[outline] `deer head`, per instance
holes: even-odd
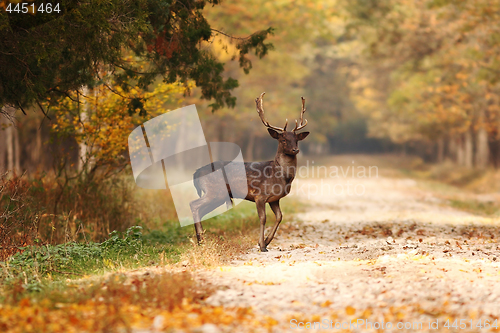
[[[296,155],[299,153],[298,142],[306,138],[309,134],[309,132],[295,133],[307,125],[307,120],[303,118],[303,116],[306,110],[305,105],[305,99],[301,96],[302,104],[302,108],[300,116],[300,123],[295,119],[295,128],[291,131],[287,131],[288,120],[287,119],[283,128],[276,127],[269,124],[269,123],[265,118],[263,106],[263,98],[265,91],[255,100],[258,113],[262,122],[268,129],[269,134],[275,139],[278,140],[278,153],[283,153],[287,155]]]

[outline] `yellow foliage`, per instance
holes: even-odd
[[[178,107],[183,101],[182,96],[187,89],[193,89],[192,83],[187,87],[177,84],[171,84],[159,83],[152,92],[142,92],[134,87],[127,94],[117,86],[112,92],[107,86],[101,86],[92,90],[84,96],[80,94],[77,102],[69,98],[64,99],[61,104],[51,108],[55,113],[55,119],[51,129],[58,134],[72,136],[78,144],[84,143],[87,147],[87,159],[99,166],[104,165],[112,165],[122,157],[127,148],[129,134],[138,125],[158,115],[170,110],[168,106]],[[132,98],[141,98],[144,102],[144,108],[148,111],[147,116],[142,117],[137,114],[129,114],[128,104]]]

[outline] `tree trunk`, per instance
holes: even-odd
[[[438,163],[442,163],[444,160],[444,140],[443,138],[439,138],[437,142],[437,161]]]
[[[6,169],[6,164],[5,166],[6,158],[6,135],[4,127],[4,125],[6,121],[4,116],[0,114],[0,176]]]
[[[464,165],[468,168],[472,168],[473,166],[473,137],[471,132],[469,129],[464,135],[464,154],[465,152],[464,159]]]
[[[448,150],[447,154],[449,158],[457,163],[458,163],[457,158],[457,141],[456,137],[452,136],[449,137],[448,146]]]
[[[256,146],[255,147],[254,157],[256,157],[258,159],[262,159],[263,157],[263,149],[262,140],[263,139],[259,138]]]
[[[14,170],[14,146],[13,141],[14,143],[13,136],[13,125],[8,123],[8,127],[6,129],[6,136],[7,156],[7,170],[12,171]]]
[[[456,139],[456,161],[458,165],[463,166],[465,165],[465,150],[464,137],[465,136],[461,135]]]
[[[14,147],[14,168],[15,172],[19,174],[21,172],[20,159],[20,153],[19,134],[19,130],[17,126],[12,126],[13,131]]]
[[[177,152],[185,152],[187,148],[187,138],[186,121],[186,117],[185,113],[181,113],[181,122],[179,126],[178,124],[179,131],[178,135],[178,139],[176,143],[176,148],[175,148]],[[189,161],[186,161],[186,156],[181,153],[176,155],[176,165],[179,170],[184,170],[189,163]],[[212,150],[209,150],[210,155]]]
[[[407,142],[403,142],[401,146],[400,155],[402,157],[406,157],[407,155]]]
[[[36,126],[35,140],[34,141],[30,146],[31,150],[31,165],[32,167],[30,168],[32,172],[36,172],[42,165],[42,152],[41,154],[42,146],[42,130],[40,126]]]
[[[489,155],[488,134],[485,128],[481,126],[478,131],[476,137],[476,145],[475,166],[480,169],[483,169],[487,167],[489,159]]]
[[[489,141],[490,160],[491,162],[495,168],[500,168],[500,140],[493,138]]]
[[[254,159],[253,153],[255,140],[255,136],[253,135],[251,135],[248,141],[245,153],[245,158],[246,156],[247,161],[253,161]]]
[[[12,120],[15,112],[15,109],[11,107],[5,106],[4,109],[10,119],[7,122],[7,126],[5,132],[6,140],[5,140],[7,152],[7,170],[11,171],[15,171],[15,156],[14,149],[15,151],[14,144],[14,127],[15,125]]]
[[[91,106],[88,100],[89,92],[90,92],[88,86],[83,86],[82,91],[83,99],[82,108],[80,112],[80,120],[84,125],[87,120],[89,111]],[[82,171],[87,165],[88,151],[88,147],[85,141],[85,137],[84,136],[79,144],[78,167],[78,171]]]

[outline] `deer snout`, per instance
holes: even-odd
[[[293,148],[292,151],[294,154],[298,154],[299,153],[299,149],[297,148]]]

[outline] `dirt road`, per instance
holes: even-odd
[[[430,191],[422,190],[414,180],[378,177],[354,181],[363,187],[354,188],[352,179],[318,179],[296,180],[294,195],[310,204],[305,213],[294,215],[292,223],[287,215],[267,253],[260,253],[256,247],[227,266],[217,268],[203,273],[204,278],[223,287],[207,300],[207,304],[228,307],[252,307],[257,316],[268,316],[273,325],[271,332],[318,331],[351,331],[360,332],[381,329],[385,331],[461,331],[488,331],[496,325],[500,327],[500,255],[498,219],[481,217],[449,208]],[[347,190],[347,181],[351,182],[351,192]]]

